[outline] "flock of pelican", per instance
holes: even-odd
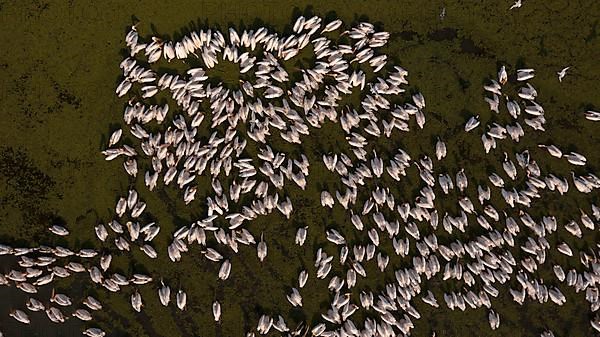
[[[178,40],[142,39],[134,25],[124,38],[130,55],[119,64],[124,76],[116,89],[117,97],[128,97],[123,116],[124,128],[113,131],[103,154],[106,160],[122,160],[124,171],[134,179],[142,178],[148,191],[175,186],[186,205],[206,211],[202,217],[174,231],[168,247],[156,247],[152,240],[162,231],[159,223],[143,221],[146,203],[134,187],[117,197],[113,218],[94,227],[97,239],[111,246],[102,250],[39,246],[33,249],[0,245],[0,255],[15,255],[20,267],[0,276],[0,285],[16,287],[31,296],[24,305],[11,311],[10,316],[26,325],[30,323],[28,312],[43,311],[52,322],[61,323],[71,318],[88,322],[103,305],[91,295],[80,301],[54,291],[49,299],[36,299],[38,288],[77,273],[88,274],[92,282],[110,292],[127,292],[133,311],[142,312],[144,303],[138,287],[155,287],[161,304],[185,310],[188,296],[182,288],[173,291],[160,275],[122,275],[111,270],[112,254],[124,254],[137,248],[153,260],[164,250],[175,264],[192,248],[201,251],[208,263],[219,264],[218,278],[226,283],[235,268],[223,252],[238,253],[241,246],[255,247],[258,260],[268,264],[268,239],[263,233],[251,232],[251,221],[276,211],[289,220],[298,207],[287,192],[306,189],[311,169],[321,165],[335,175],[338,185],[320,192],[320,203],[326,213],[337,207],[345,212],[349,227],[326,227],[322,246],[314,247],[314,265],[306,265],[284,295],[291,307],[303,307],[303,289],[310,278],[325,280],[327,285],[319,295],[330,301],[319,322],[292,327],[284,315],[262,315],[246,336],[264,335],[275,330],[284,336],[408,336],[421,316],[414,303],[463,311],[486,307],[490,328],[497,329],[503,320],[491,303],[504,290],[517,304],[533,301],[563,305],[567,299],[560,288],[570,287],[584,293],[592,313],[599,309],[600,262],[594,249],[578,250],[564,241],[563,230],[578,239],[593,234],[600,218],[600,207],[590,203],[565,224],[550,212],[536,217],[527,210],[547,193],[562,195],[573,189],[585,195],[600,187],[600,179],[586,168],[586,156],[548,143],[520,152],[507,151],[529,133],[545,132],[545,110],[537,100],[538,93],[530,82],[535,76],[535,69],[518,69],[510,74],[503,65],[482,89],[491,112],[469,118],[463,128],[467,135],[477,134],[490,161],[502,155],[501,166],[484,181],[477,181],[465,167],[451,173],[442,169],[444,160],[452,150],[440,135],[432,146],[433,157],[400,147],[380,151],[377,141],[427,127],[426,99],[420,92],[407,93],[407,70],[388,64],[388,56],[381,52],[391,35],[364,21],[347,30],[341,20],[327,22],[318,16],[297,19],[289,36],[264,29],[237,31],[200,30],[191,32]],[[343,129],[347,146],[316,157],[298,150],[298,156],[276,148],[281,140],[301,150],[303,141],[316,129],[334,127]],[[210,82],[210,71],[224,61],[239,65],[240,82],[232,85]],[[536,160],[560,160],[572,166],[572,175],[564,177],[539,166]],[[406,184],[414,167],[418,172],[418,196],[401,195],[395,185]],[[197,65],[182,73],[158,70],[158,64],[183,63],[190,59]],[[288,65],[296,56],[306,52],[313,53],[315,63],[301,70]],[[547,257],[557,252],[582,262],[578,268],[557,264]],[[295,244],[304,246],[309,231],[318,226],[307,223],[296,229]],[[443,292],[426,285],[432,279],[455,282],[454,291]],[[555,278],[545,280],[535,271],[549,262]],[[382,280],[378,289],[362,289],[360,279]],[[214,300],[211,313],[217,325],[221,321],[222,305]],[[54,225],[48,229],[56,236],[70,235],[66,226]],[[90,326],[82,334],[95,337],[106,335],[101,328]],[[344,98],[360,90],[359,104],[341,104]],[[440,207],[441,199],[456,204],[455,212]],[[583,117],[599,122],[599,112],[587,111]],[[600,316],[591,317],[591,328],[600,331]],[[356,319],[358,310],[370,313],[362,320]],[[469,239],[458,240],[455,233],[468,233]],[[198,189],[201,181],[210,187],[208,192]],[[354,239],[356,233],[367,233],[362,241]],[[390,243],[394,250],[388,254],[382,246]],[[394,281],[382,277],[391,271]],[[554,336],[549,329],[540,336]],[[123,143],[126,136],[136,145]],[[378,267],[367,273],[371,262]],[[502,204],[491,205],[495,196]],[[249,141],[256,153],[247,149]]]

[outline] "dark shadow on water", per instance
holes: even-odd
[[[412,40],[416,37],[418,38],[418,33],[414,31],[410,30],[408,31],[403,31],[399,33],[400,38],[407,41],[411,41]]]
[[[484,54],[484,50],[476,45],[472,39],[467,38],[462,40],[461,45],[461,51],[479,56],[483,56]]]
[[[432,40],[437,41],[452,40],[456,38],[457,36],[457,30],[453,28],[447,27],[445,28],[433,31],[428,34],[428,37]]]

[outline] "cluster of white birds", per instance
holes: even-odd
[[[302,290],[311,276],[329,281],[323,296],[330,299],[330,307],[321,316],[322,322],[290,329],[284,317],[263,314],[248,336],[263,335],[274,329],[287,336],[408,336],[421,315],[414,305],[417,300],[437,308],[440,304],[424,283],[434,278],[457,281],[463,288],[443,294],[444,303],[451,311],[488,307],[490,328],[498,328],[502,320],[491,304],[505,286],[516,303],[522,304],[528,300],[564,305],[566,299],[557,285],[562,283],[584,293],[592,311],[599,309],[600,264],[594,251],[577,251],[562,240],[553,248],[548,237],[557,233],[559,222],[552,213],[536,218],[526,211],[543,192],[565,194],[573,184],[579,193],[590,193],[600,187],[600,179],[592,173],[564,177],[542,170],[534,159],[535,149],[503,154],[502,171],[490,173],[488,182],[476,183],[464,168],[452,173],[439,168],[449,152],[445,142],[439,137],[434,147],[435,157],[409,155],[408,149],[396,148],[389,157],[374,147],[378,139],[426,127],[425,96],[417,92],[405,99],[408,72],[397,66],[387,66],[387,56],[380,51],[391,35],[364,21],[346,31],[341,19],[326,23],[318,16],[297,18],[291,35],[283,36],[264,28],[239,32],[232,27],[225,33],[213,29],[193,31],[176,42],[155,37],[143,41],[134,25],[124,38],[131,54],[120,65],[124,78],[115,91],[118,97],[130,95],[123,117],[127,133],[137,140],[134,146],[123,144],[123,129],[113,131],[104,154],[107,161],[123,157],[123,168],[135,179],[140,169],[149,192],[172,184],[179,188],[185,204],[195,205],[201,182],[211,187],[200,203],[205,216],[175,231],[166,251],[174,264],[196,244],[208,261],[220,264],[217,278],[226,281],[232,272],[232,262],[224,257],[224,249],[239,253],[239,245],[255,246],[261,263],[268,258],[267,238],[261,232],[259,242],[246,226],[256,218],[278,211],[286,218],[294,216],[293,200],[285,193],[291,188],[306,189],[312,164],[306,154],[295,155],[277,150],[275,144],[281,140],[301,148],[302,142],[315,129],[336,124],[344,131],[348,148],[320,154],[323,165],[339,179],[339,189],[321,191],[320,201],[325,210],[341,206],[353,231],[368,233],[360,243],[339,228],[326,228],[323,236],[328,242],[316,251],[314,267],[306,266],[285,295],[292,307],[303,307]],[[158,295],[162,306],[171,304],[171,287],[158,275],[135,274],[128,276],[110,272],[112,255],[84,249],[76,253],[62,247],[14,248],[0,245],[0,255],[14,254],[25,271],[14,270],[0,277],[0,285],[14,284],[21,290],[35,295],[38,287],[74,273],[88,272],[92,281],[113,293],[131,287],[131,307],[139,313],[144,306],[137,287],[159,280]],[[545,131],[544,109],[536,100],[538,93],[528,81],[536,76],[533,69],[519,69],[513,82],[502,65],[497,77],[483,87],[492,115],[481,137],[485,152],[491,157],[504,141],[519,142],[525,133],[522,123],[536,132]],[[151,241],[161,232],[158,223],[142,221],[146,205],[134,188],[116,202],[114,219],[94,228],[101,242],[115,242],[116,254],[136,246],[150,258],[159,256]],[[567,256],[579,255],[584,271],[553,265],[556,280],[543,280],[536,271],[553,249]],[[600,216],[600,208],[592,205],[562,227],[577,238],[592,233]],[[58,308],[72,306],[70,297],[54,292],[47,306],[33,297],[25,304],[30,311],[44,310],[54,323],[69,318]],[[375,258],[380,274],[393,268],[394,279],[378,290],[361,289],[358,297],[351,295],[361,278],[368,278],[366,265]],[[238,64],[240,73],[240,84],[209,83],[211,69],[223,62]],[[573,152],[565,153],[555,144],[539,144],[540,148],[574,166],[587,166],[586,156]],[[394,184],[404,184],[412,167],[418,168],[419,194],[412,200],[399,194]],[[203,64],[180,74],[155,70],[152,65],[162,62],[184,62],[191,57]],[[316,63],[294,75],[287,62],[311,47]],[[457,212],[452,214],[438,206],[440,200],[456,198]],[[298,228],[294,242],[301,247],[305,243],[310,225]],[[188,295],[180,288],[175,295],[176,307],[185,311]],[[359,105],[342,105],[342,100],[356,90],[361,90]],[[476,115],[465,123],[466,132],[477,132],[481,120]],[[80,307],[71,315],[87,322],[93,318],[89,310]],[[22,323],[31,322],[25,310],[15,309],[10,315]],[[217,300],[211,305],[215,322],[221,321],[221,305]],[[494,193],[506,203],[498,211],[489,201]],[[92,311],[103,306],[90,296],[83,303]],[[49,231],[62,236],[70,234],[65,227],[54,225]],[[455,231],[472,233],[469,240],[451,239]],[[362,322],[352,317],[358,309],[371,313]],[[83,333],[89,336],[104,336],[102,329],[90,328]],[[390,241],[396,257],[387,255],[381,246]],[[585,118],[600,121],[600,113],[588,111]],[[592,327],[600,332],[600,316],[591,320]],[[160,96],[171,99],[163,105],[152,103]],[[410,263],[404,268],[394,267],[399,258]],[[508,85],[517,87],[515,97],[508,97]],[[247,148],[249,140],[257,151],[253,156]],[[331,273],[337,262],[343,273]],[[554,336],[549,330],[541,336]]]
[[[52,283],[57,279],[69,277],[73,274],[89,272],[91,277],[95,262],[93,258],[97,256],[97,252],[91,249],[82,249],[76,252],[64,247],[58,246],[54,247],[42,246],[34,248],[15,248],[0,244],[0,255],[13,255],[19,258],[18,264],[21,269],[13,269],[6,275],[0,273],[0,286],[13,286],[30,295],[25,304],[26,308],[32,312],[44,311],[51,322],[62,323],[71,317],[86,321],[92,320],[91,311],[103,309],[101,303],[90,295],[82,301],[79,308],[69,310],[74,304],[71,298],[65,294],[58,293],[53,290],[51,296],[45,302],[35,298],[39,288]],[[29,316],[24,310],[15,309],[10,311],[10,316],[21,323],[30,324]],[[54,234],[64,236],[70,234],[64,226],[54,225],[48,229]],[[83,333],[89,336],[104,336],[104,332],[97,328],[89,328]]]

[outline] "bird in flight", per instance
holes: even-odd
[[[557,72],[559,82],[562,82],[562,79],[566,76],[567,70],[571,67],[566,67],[561,70],[562,71]]]
[[[511,10],[516,8],[520,8],[522,5],[522,0],[518,0],[508,9]]]

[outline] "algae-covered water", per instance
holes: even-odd
[[[255,236],[262,231],[269,246],[268,260],[260,264],[254,247],[240,247],[240,254],[230,254],[233,275],[225,282],[217,282],[218,264],[208,263],[195,246],[177,265],[170,262],[165,251],[174,230],[191,222],[205,209],[201,199],[186,208],[179,191],[172,187],[149,193],[142,182],[128,179],[119,160],[107,162],[101,153],[112,130],[121,125],[125,99],[118,99],[113,93],[122,76],[119,66],[124,54],[124,34],[136,22],[141,36],[158,35],[175,38],[195,27],[254,28],[264,25],[279,32],[290,32],[294,21],[300,14],[342,19],[347,26],[365,20],[391,33],[390,43],[384,49],[394,63],[408,70],[410,87],[423,93],[427,101],[427,127],[391,141],[418,157],[419,153],[433,156],[433,145],[438,134],[447,141],[449,155],[442,168],[450,173],[462,168],[482,182],[491,171],[501,169],[502,151],[496,151],[497,161],[484,154],[479,137],[465,134],[462,127],[470,115],[480,114],[484,125],[490,113],[483,99],[483,82],[496,74],[499,66],[536,68],[536,77],[530,82],[536,87],[548,121],[545,133],[527,133],[518,146],[501,150],[514,151],[530,148],[542,170],[568,176],[573,169],[578,175],[588,171],[600,176],[600,124],[583,119],[585,109],[600,110],[600,1],[524,1],[522,8],[510,11],[507,1],[246,1],[0,1],[0,242],[16,246],[59,245],[77,248],[109,249],[95,238],[93,226],[111,219],[116,199],[134,185],[148,204],[148,210],[163,228],[153,244],[161,256],[153,261],[137,250],[114,257],[112,270],[127,275],[137,272],[163,277],[173,290],[184,289],[189,297],[186,311],[161,307],[157,293],[158,282],[139,287],[145,306],[139,315],[129,305],[130,289],[116,294],[91,286],[86,275],[56,283],[56,288],[77,298],[90,294],[101,300],[105,309],[94,314],[94,323],[84,324],[71,321],[63,326],[50,323],[43,314],[32,315],[32,327],[25,327],[7,316],[10,308],[24,308],[25,298],[14,289],[0,288],[0,330],[7,336],[77,336],[84,326],[99,326],[114,336],[240,336],[254,327],[261,314],[283,314],[291,327],[318,319],[330,300],[325,292],[327,281],[311,278],[303,290],[304,308],[293,310],[284,297],[304,266],[314,273],[313,259],[316,249],[325,244],[324,227],[348,229],[348,221],[339,206],[330,212],[319,206],[319,194],[324,186],[336,184],[333,174],[314,164],[306,191],[288,191],[296,209],[289,221],[279,214],[263,217],[249,225]],[[560,285],[569,302],[562,307],[532,302],[519,307],[504,291],[492,304],[502,318],[499,330],[491,331],[487,319],[488,310],[448,311],[444,304],[437,310],[415,301],[423,317],[415,322],[414,336],[430,336],[433,330],[440,336],[538,336],[547,327],[558,336],[592,336],[589,320],[593,316],[583,295]],[[591,202],[600,203],[599,194],[581,195],[573,187],[563,199],[548,193],[529,212],[535,216],[551,213],[562,221],[580,216],[579,208],[588,209]],[[314,161],[343,142],[342,130],[324,128],[313,132],[302,148]],[[534,148],[538,143],[555,143],[564,149],[584,154],[588,160],[587,168],[575,168]],[[565,240],[575,249],[594,248],[600,237],[594,232],[577,242],[562,229],[550,242]],[[392,267],[385,275],[375,273],[375,262],[365,266],[372,276],[358,283],[375,290],[394,278]],[[51,223],[66,224],[72,234],[65,238],[56,237],[46,230]],[[297,227],[310,226],[307,244],[301,248],[293,244]],[[425,285],[441,300],[441,292],[455,289],[435,279]],[[213,321],[210,304],[219,299],[223,308],[223,319],[217,324]],[[217,67],[222,80],[235,79],[232,68]],[[556,70],[572,66],[562,83],[557,81]],[[547,258],[577,267],[555,251]],[[548,262],[539,272],[553,284]],[[6,273],[15,261],[2,259],[0,269]],[[391,262],[395,267],[406,266],[408,259]],[[414,169],[407,181],[417,182],[418,172]],[[407,193],[415,188],[410,185],[398,188]],[[289,152],[301,150],[288,145]]]

